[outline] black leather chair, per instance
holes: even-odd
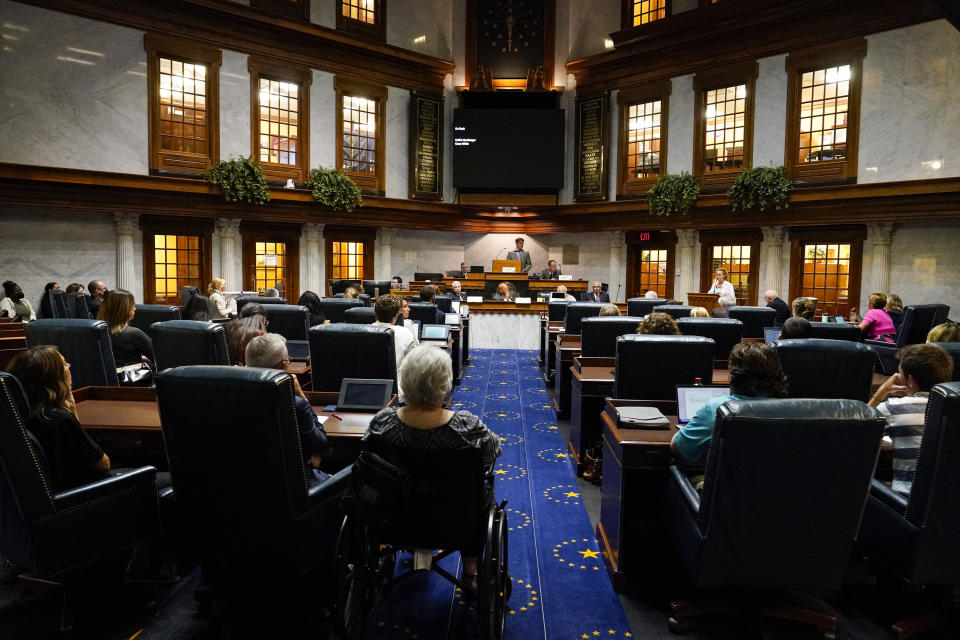
[[[686,317],[689,317],[691,312],[694,307],[687,305],[659,305],[653,308],[653,312],[659,312],[666,313],[675,319]]]
[[[748,338],[764,338],[764,328],[774,326],[776,311],[770,307],[750,306],[733,306],[728,309],[728,318],[739,320],[743,323],[743,337]]]
[[[394,381],[393,392],[397,393],[397,373],[393,329],[387,327],[357,324],[338,323],[338,324],[312,326],[309,331],[310,349],[314,364],[311,373],[312,390],[317,391],[339,392],[343,378],[363,378],[390,379]]]
[[[119,384],[113,355],[109,329],[106,322],[99,320],[67,319],[41,319],[34,322],[25,324],[24,328],[27,346],[54,345],[71,365],[71,376],[74,390],[85,386],[115,386]]]
[[[331,298],[321,298],[321,308],[325,318],[332,324],[344,322],[344,314],[347,309],[357,307],[364,307],[363,302],[357,299]]]
[[[909,305],[904,310],[903,321],[894,344],[873,340],[864,340],[864,344],[868,345],[877,354],[880,366],[884,374],[891,375],[898,370],[898,362],[896,355],[899,349],[910,344],[924,343],[929,332],[933,327],[946,321],[950,307],[943,304],[927,304],[923,305]]]
[[[307,332],[309,328],[309,310],[306,306],[292,305],[281,305],[269,304],[263,305],[269,325],[267,330],[272,333],[277,333],[289,340],[307,340]]]
[[[602,317],[586,317],[581,320],[581,355],[585,357],[616,357],[617,338],[622,335],[634,334],[642,318],[627,316],[606,316]]]
[[[856,342],[860,342],[862,338],[862,333],[856,324],[812,322],[810,324],[809,338],[822,339],[842,340]]]
[[[82,319],[92,319],[89,309],[88,300],[91,296],[85,292],[73,292],[65,294],[65,304],[67,311],[67,317]]]
[[[939,342],[935,343],[931,343],[945,350],[953,358],[954,364],[953,375],[952,380],[956,381],[960,380],[960,342]]]
[[[256,583],[261,573],[301,575],[315,568],[314,586],[327,583],[337,533],[344,515],[339,504],[351,471],[347,468],[319,485],[307,482],[296,417],[292,376],[282,371],[246,367],[197,366],[169,369],[156,376],[156,390],[165,444],[180,518],[190,524],[185,534],[186,542],[202,559],[206,584],[216,587],[233,581],[232,572]]]
[[[195,295],[202,293],[198,287],[194,286],[182,286],[180,290],[180,299],[181,307],[186,307],[189,302],[190,298]]]
[[[245,304],[250,303],[258,303],[262,305],[272,304],[277,305],[285,305],[288,303],[286,299],[282,297],[272,297],[252,295],[242,295],[236,297],[236,301],[237,313],[239,314]]]
[[[391,287],[391,280],[385,280],[381,281],[375,280],[362,280],[362,292],[373,298],[379,295],[386,295],[390,293]]]
[[[564,332],[567,334],[580,335],[581,331],[581,322],[583,318],[599,316],[600,311],[605,303],[585,302],[568,303],[564,320]]]
[[[548,321],[561,321],[565,319],[567,307],[570,303],[569,301],[561,300],[551,300],[548,304]]]
[[[730,400],[718,409],[715,429],[706,458],[705,483],[701,498],[681,469],[671,466],[665,505],[668,529],[694,583],[699,589],[778,590],[839,589],[843,580],[879,451],[884,422],[873,410],[857,400],[782,399],[774,400]],[[836,617],[810,610],[806,619],[790,617],[797,614],[798,607],[763,607],[763,603],[740,597],[737,604],[754,613],[800,619],[825,631],[835,629]],[[714,603],[674,602],[671,627],[675,629],[688,617],[717,610]]]
[[[684,317],[676,320],[683,335],[696,335],[711,338],[714,342],[714,358],[718,360],[727,360],[730,352],[734,345],[741,342],[743,331],[743,324],[740,320],[725,318],[698,318]]]
[[[47,300],[50,314],[48,317],[57,319],[64,318],[70,318],[74,316],[68,311],[66,295],[66,292],[62,290],[51,290],[47,292]]]
[[[444,295],[438,295],[434,297],[434,301],[437,306],[439,310],[445,313],[452,313],[452,305],[453,299]]]
[[[159,534],[160,526],[156,484],[156,471],[152,466],[115,472],[109,478],[57,492],[49,480],[45,452],[27,428],[29,409],[23,390],[14,376],[0,371],[0,547],[4,556],[42,579],[60,581],[65,591],[62,624],[68,631],[70,622],[70,592],[75,571],[95,560],[118,553]]]
[[[704,384],[711,384],[713,371],[713,357],[715,348],[713,340],[700,336],[633,335],[617,337],[616,366],[614,398],[627,399],[676,400],[675,386],[679,384],[693,384],[698,377]]]
[[[937,385],[931,390],[913,485],[909,496],[894,491],[878,480],[873,479],[858,539],[868,552],[912,585],[939,587],[944,602],[952,606],[953,585],[960,584],[960,538],[956,535],[960,528],[960,465],[955,463],[960,457],[960,381]],[[894,625],[894,629],[900,628],[920,632],[938,625],[938,616],[927,613]],[[897,637],[910,637],[904,633]]]
[[[438,324],[437,315],[438,305],[433,303],[416,302],[412,302],[408,304],[410,310],[409,319],[415,321],[419,321],[423,324]]]
[[[157,322],[162,322],[172,320],[180,320],[182,317],[180,307],[171,305],[135,304],[135,315],[130,325],[140,329],[146,333],[153,340],[154,334],[151,325]]]
[[[221,325],[202,321],[182,320],[174,320],[155,323],[152,327],[154,333],[153,344],[156,369],[160,371],[170,368],[189,365],[230,365],[229,350],[225,328]]]
[[[339,279],[329,279],[328,284],[331,295],[341,294],[345,292],[347,288],[352,287],[356,288],[359,292],[363,290],[363,285],[361,280]]]
[[[657,298],[644,298],[631,298],[627,300],[627,313],[629,316],[642,317],[650,314],[655,307],[665,305],[668,300]]]
[[[375,311],[373,307],[350,307],[344,313],[344,322],[351,324],[371,324],[377,321],[376,320]]]
[[[790,398],[826,398],[859,400],[865,402],[870,398],[875,359],[873,352],[863,344],[849,341],[818,339],[790,339],[779,341],[776,346],[784,372],[788,378]]]

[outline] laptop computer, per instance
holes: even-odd
[[[774,344],[778,342],[781,331],[781,328],[775,327],[765,327],[764,332],[765,342],[768,344]]]
[[[483,265],[471,265],[469,271],[471,273],[484,273],[484,269]]]
[[[457,313],[446,313],[444,323],[445,325],[454,326],[459,326],[460,322],[460,315],[457,311]]]
[[[286,344],[289,356],[292,361],[300,362],[304,362],[308,361],[310,353],[309,348],[309,341],[301,340],[287,340]]]
[[[833,318],[833,322],[841,324],[844,324],[846,321],[843,315],[835,315]]]
[[[393,380],[387,379],[367,379],[345,378],[342,380],[337,405],[337,410],[369,411],[373,412],[380,411],[389,402],[393,392]]]
[[[461,313],[461,301],[457,300],[453,300],[452,302],[451,300],[451,312],[459,314]]]
[[[448,325],[426,324],[422,326],[420,336],[421,340],[441,340],[445,342],[448,340],[450,328]]]
[[[687,424],[697,412],[711,399],[730,394],[730,386],[705,385],[701,386],[687,385],[677,385],[678,423]]]

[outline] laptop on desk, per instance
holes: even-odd
[[[308,362],[310,353],[309,350],[309,342],[304,340],[287,340],[286,343],[288,354],[291,360],[297,362]]]
[[[781,331],[781,328],[775,327],[764,327],[765,340],[766,344],[775,344],[778,342]]]
[[[450,326],[446,325],[430,324],[426,324],[422,325],[420,339],[424,341],[434,340],[446,342],[449,337]]]
[[[687,424],[692,418],[707,402],[713,398],[730,394],[730,386],[706,385],[701,386],[687,385],[677,385],[678,420],[679,424]]]
[[[342,381],[337,403],[337,409],[343,411],[377,412],[384,408],[390,400],[393,394],[393,380],[387,379],[366,379],[344,378]]]

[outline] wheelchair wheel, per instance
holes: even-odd
[[[341,638],[349,639],[359,637],[362,633],[364,622],[375,604],[377,588],[376,577],[369,570],[368,563],[371,562],[369,534],[366,526],[347,515],[344,519],[338,537],[333,571],[334,597],[334,629]]]
[[[502,506],[490,509],[484,552],[479,576],[478,611],[480,630],[482,640],[501,640],[503,634],[507,602],[512,592],[512,584],[508,571],[508,554],[507,515]]]

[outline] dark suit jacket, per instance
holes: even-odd
[[[466,301],[468,295],[466,291],[461,290],[460,294],[459,292],[459,297],[453,298],[457,299],[461,301]],[[451,291],[447,293],[452,297],[456,295]]]
[[[551,274],[550,269],[544,269],[540,275],[541,279],[558,279],[560,275],[563,275],[559,269]]]
[[[98,314],[99,309],[102,303],[102,299],[93,296],[89,296],[91,297],[86,298],[86,302],[89,311],[93,319],[96,319]]]
[[[775,310],[776,313],[774,323],[774,327],[780,327],[792,314],[790,307],[781,299],[777,297],[767,304],[766,306]]]
[[[602,291],[598,294],[596,299],[592,290],[582,294],[581,301],[588,302],[610,302],[610,299],[608,293]]]

